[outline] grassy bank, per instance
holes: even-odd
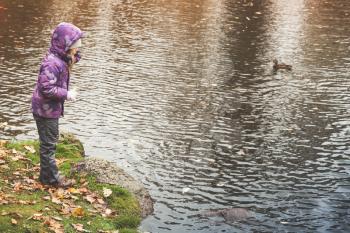
[[[43,186],[38,182],[39,170],[39,146],[37,141],[8,142],[0,141],[0,232],[54,232],[58,233],[67,232],[113,232],[128,233],[136,232],[141,220],[139,204],[135,198],[126,190],[117,186],[98,183],[93,175],[81,172],[71,172],[71,168],[78,162],[82,160],[83,148],[80,143],[70,136],[66,136],[61,140],[57,147],[56,161],[62,173],[76,181],[74,186],[66,189]]]

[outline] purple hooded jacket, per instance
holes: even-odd
[[[32,111],[34,115],[46,118],[58,118],[63,116],[64,108],[64,103],[67,98],[67,94],[69,86],[69,67],[68,65],[69,59],[66,54],[72,44],[73,44],[83,36],[83,32],[77,27],[69,23],[60,23],[53,32],[51,42],[51,46],[47,54],[42,61],[37,82],[32,97]],[[80,60],[80,56],[78,52],[76,55],[76,62]]]

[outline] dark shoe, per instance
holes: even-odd
[[[60,177],[57,183],[52,184],[52,186],[54,186],[56,188],[65,188],[73,186],[75,183],[75,181],[73,180],[68,179],[65,177]]]

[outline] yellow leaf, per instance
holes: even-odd
[[[82,217],[84,215],[84,211],[82,207],[77,207],[72,210],[72,215],[75,217]]]
[[[79,194],[80,193],[79,190],[78,190],[74,188],[70,188],[69,187],[68,192],[75,194]]]

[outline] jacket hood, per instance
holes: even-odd
[[[79,28],[74,25],[69,23],[63,22],[58,25],[55,29],[52,34],[51,42],[51,46],[49,50],[50,52],[59,56],[64,59],[66,57],[66,53],[69,49],[71,45],[75,43],[78,40],[83,37],[83,33]]]

